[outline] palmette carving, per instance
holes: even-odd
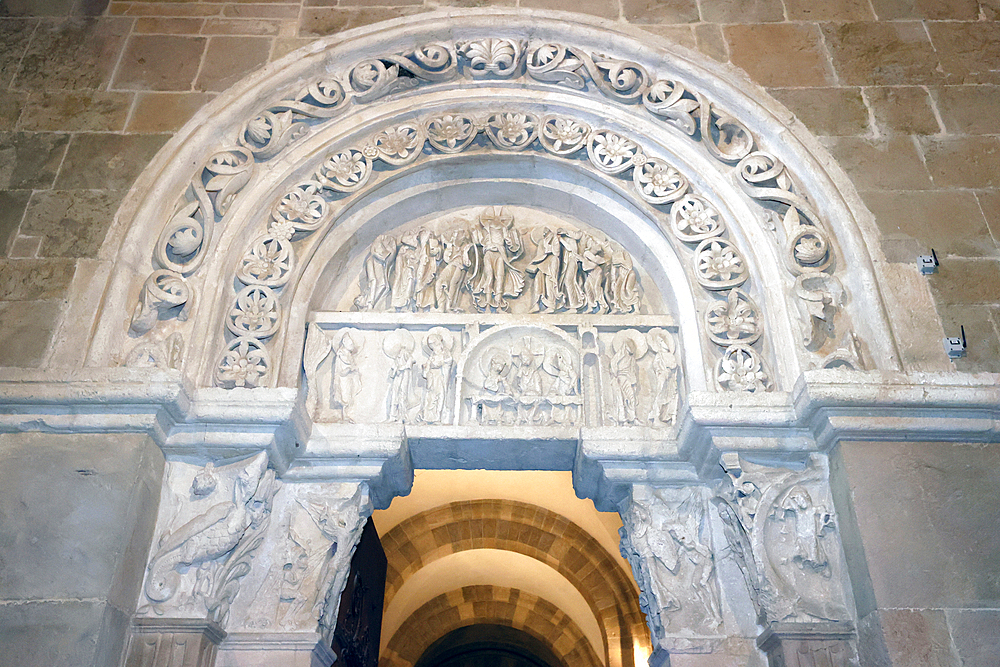
[[[705,490],[700,488],[664,489],[636,486],[631,501],[621,513],[624,525],[619,531],[621,553],[629,562],[640,589],[640,605],[646,615],[654,645],[673,652],[704,651],[712,638],[718,638],[722,621],[713,554],[707,534]]]
[[[459,54],[469,61],[468,72],[475,78],[481,78],[491,75],[501,78],[507,78],[519,74],[526,45],[526,41],[503,38],[487,38],[483,39],[456,43],[456,49]]]
[[[721,464],[728,477],[718,486],[716,500],[723,518],[727,523],[727,536],[733,549],[743,560],[744,572],[752,596],[764,623],[785,621],[806,622],[850,620],[842,581],[841,556],[834,511],[829,495],[828,476],[825,458],[814,454],[804,471],[754,464],[733,452],[722,455]]]
[[[230,388],[241,387],[252,388],[265,384],[269,379],[271,366],[270,356],[264,344],[258,339],[251,337],[241,336],[230,342],[217,367],[215,376],[217,385],[224,388]]]
[[[211,463],[194,476],[190,489],[190,501],[181,503],[174,523],[184,522],[162,531],[149,562],[143,592],[150,605],[145,609],[159,615],[192,616],[224,623],[232,603],[240,589],[240,581],[250,570],[250,559],[263,540],[270,517],[272,500],[278,486],[264,452],[246,461],[214,469]]]
[[[770,380],[765,366],[757,352],[747,345],[738,344],[727,347],[721,359],[716,364],[716,381],[720,388],[729,391],[739,391],[751,393],[765,391],[770,387]]]

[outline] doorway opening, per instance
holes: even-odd
[[[634,667],[645,663],[651,649],[649,633],[639,606],[639,593],[627,563],[617,550],[621,520],[616,512],[599,512],[591,501],[576,497],[569,471],[416,470],[411,494],[394,499],[388,509],[375,511],[372,518],[388,559],[379,665],[386,667],[419,667],[472,665],[494,651],[512,664],[583,665],[598,667]]]

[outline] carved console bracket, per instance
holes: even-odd
[[[210,667],[214,665],[219,644],[226,638],[227,634],[217,622],[201,619],[136,617],[132,619],[131,633],[125,667],[137,667],[149,665],[160,667]]]
[[[858,665],[855,647],[855,632],[853,624],[846,622],[833,622],[829,623],[773,623],[757,638],[757,646],[766,653],[770,667],[811,667],[815,665],[827,665],[831,667],[852,667]]]

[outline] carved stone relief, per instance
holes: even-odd
[[[206,619],[225,625],[233,601],[241,590],[241,581],[251,569],[251,562],[266,533],[270,520],[273,499],[279,485],[268,465],[267,455],[262,453],[244,461],[217,467],[210,463],[202,468],[177,462],[169,463],[158,522],[143,587],[143,599],[138,614]]]
[[[828,476],[825,457],[813,455],[803,470],[755,464],[734,453],[722,455],[722,466],[727,476],[718,486],[716,501],[726,525],[726,533],[731,552],[739,562],[762,622],[825,622],[850,621],[841,550],[835,512],[829,495]]]
[[[360,281],[360,293],[353,303],[360,310],[458,312],[577,312],[625,314],[638,311],[642,293],[630,254],[602,234],[562,227],[555,229],[544,226],[527,227],[504,208],[484,209],[475,223],[459,220],[404,232],[398,236],[380,234],[370,246]]]
[[[638,485],[633,488],[633,499],[622,513],[624,527],[620,529],[622,554],[629,562],[640,589],[640,604],[646,616],[655,646],[671,652],[708,652],[722,637],[722,615],[712,547],[707,520],[707,488],[701,487],[655,489]]]

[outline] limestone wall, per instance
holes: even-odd
[[[159,502],[163,462],[161,451],[145,435],[59,435],[33,433],[0,435],[0,657],[0,666],[9,667],[32,665],[116,665],[123,648],[130,617],[135,609]]]

